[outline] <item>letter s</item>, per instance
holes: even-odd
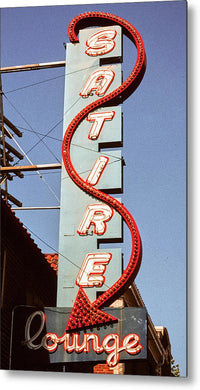
[[[91,36],[86,42],[86,44],[88,47],[85,53],[90,56],[94,56],[103,55],[111,51],[112,51],[115,46],[115,44],[114,39],[117,33],[115,30],[104,30],[96,33]]]

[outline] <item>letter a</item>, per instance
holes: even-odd
[[[113,71],[105,69],[99,69],[91,74],[87,80],[85,84],[80,93],[80,96],[84,97],[88,97],[94,89],[95,90],[96,90],[95,94],[99,96],[100,96],[104,95],[114,78],[115,74]]]

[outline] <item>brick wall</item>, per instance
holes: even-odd
[[[107,364],[98,364],[94,366],[93,371],[96,374],[113,374],[113,369],[109,368]]]
[[[93,369],[93,373],[98,374],[112,374],[123,375],[124,373],[124,363],[120,363],[115,366],[117,367],[111,368],[106,364],[99,364],[95,365]]]

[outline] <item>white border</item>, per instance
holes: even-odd
[[[110,1],[104,0],[95,0],[97,1],[91,0],[74,0],[76,1],[70,0],[57,0],[59,1],[51,0],[6,0],[0,0],[0,6],[1,8],[6,7],[6,8],[11,7],[16,7],[37,6],[44,6],[59,5],[63,5],[90,4],[94,4],[117,3],[146,2],[152,2],[152,0],[136,0],[135,1],[129,0],[128,1],[122,0],[108,0]],[[176,1],[174,0],[153,0],[154,1]],[[190,3],[196,1],[194,0],[189,0]],[[182,1],[180,0],[175,0],[178,1]]]
[[[162,387],[162,389],[166,389],[168,385],[175,387],[189,386],[195,389],[199,387],[200,379],[200,371],[199,364],[200,360],[199,329],[199,311],[200,283],[199,278],[200,258],[198,250],[199,234],[198,227],[200,195],[200,186],[198,185],[200,160],[199,142],[200,138],[199,114],[200,108],[199,83],[200,79],[199,60],[199,51],[200,46],[198,38],[200,35],[200,1],[196,0],[188,0],[188,166],[188,208],[189,212],[188,225],[188,242],[189,292],[188,306],[189,310],[188,318],[189,330],[189,340],[188,344],[189,348],[189,378],[169,378],[129,376],[77,374],[67,373],[57,373],[0,371],[0,377],[1,385],[7,385],[16,389],[32,389],[37,386],[48,388],[48,390],[60,387],[79,386],[81,390],[93,388],[96,390],[109,387],[114,385],[115,389],[119,389],[123,386],[126,386],[126,390],[137,386],[138,390],[143,389],[148,390]],[[38,0],[30,1],[10,0],[5,1],[0,0],[0,8],[6,7],[37,6],[80,4],[95,4],[105,3],[105,0],[99,0],[95,1],[87,0],[72,1]],[[122,0],[114,1],[110,0],[109,3],[126,2]],[[138,0],[135,2],[142,2],[144,0]],[[144,2],[149,2],[151,0],[145,0]],[[165,1],[163,0],[153,0],[156,1]]]

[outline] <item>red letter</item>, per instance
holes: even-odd
[[[86,41],[86,46],[87,44],[88,48],[85,52],[87,55],[92,56],[102,55],[112,51],[115,46],[115,42],[113,40],[115,37],[117,33],[115,30],[104,30],[98,32],[94,34]]]
[[[89,229],[91,224],[94,224],[94,233],[100,235],[104,234],[106,230],[106,222],[110,220],[113,215],[113,209],[109,206],[103,203],[100,203],[96,204],[88,205],[85,212],[84,216],[81,222],[77,231],[80,235],[86,235]]]
[[[95,94],[99,96],[100,96],[104,95],[114,78],[115,74],[113,71],[105,69],[99,69],[91,74],[85,84],[80,93],[80,96],[87,97],[88,97],[93,90],[96,90]]]
[[[97,184],[109,160],[109,158],[104,156],[100,156],[96,161],[90,173],[87,178],[86,182],[92,185],[93,186]]]
[[[104,284],[105,280],[104,274],[106,270],[106,266],[112,258],[112,254],[110,253],[93,253],[91,254],[87,254],[86,258],[84,260],[81,268],[79,272],[76,280],[76,284],[79,286],[84,287],[92,287],[96,286],[100,287]]]
[[[89,113],[89,114],[86,119],[88,120],[86,121],[94,121],[94,123],[93,123],[89,133],[88,138],[92,140],[96,140],[98,138],[104,124],[105,120],[111,120],[114,118],[115,112],[116,111],[110,111],[108,112],[95,112]]]

